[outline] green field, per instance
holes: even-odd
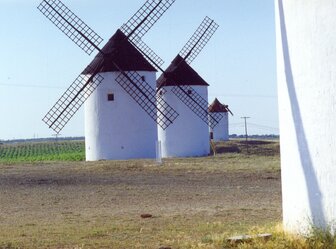
[[[0,144],[0,162],[4,163],[25,162],[52,161],[81,161],[85,159],[85,150],[84,141],[59,141],[55,142],[30,142],[10,144]]]
[[[52,162],[57,161],[85,161],[85,146],[84,141],[73,141],[68,141],[30,142],[11,143],[5,144],[0,144],[0,163],[30,162],[44,162],[48,161]],[[279,155],[279,145],[277,141],[276,142],[267,140],[252,140],[248,141],[248,147],[244,140],[231,140],[233,141],[215,143],[216,154],[234,153],[254,155]]]

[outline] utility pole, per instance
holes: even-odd
[[[246,117],[242,117],[240,118],[244,119],[245,127],[245,138],[246,142],[245,140],[246,148],[247,153],[249,153],[248,146],[248,139],[247,124],[247,119],[251,118],[249,117],[244,116]]]
[[[62,134],[57,133],[55,134],[53,134],[51,135],[55,137],[55,144],[57,152],[57,154],[59,154],[59,150],[58,137]]]
[[[57,144],[58,140],[58,137],[62,134],[57,133],[55,134],[53,134],[51,135],[55,137],[55,141]]]

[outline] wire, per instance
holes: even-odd
[[[11,87],[15,87],[32,88],[40,88],[57,89],[63,89],[66,87],[54,86],[38,85],[30,85],[16,84],[12,84],[0,83],[0,86]]]
[[[209,94],[209,96],[218,97],[234,97],[251,98],[277,98],[277,95],[254,95],[250,94],[252,95],[244,94]]]
[[[268,126],[257,124],[248,122],[250,123],[247,124],[254,126],[254,127],[258,127],[266,129],[276,130],[279,131],[279,128]]]
[[[260,130],[267,131],[275,132],[279,133],[279,128],[275,127],[268,126],[259,124],[253,123],[248,122],[248,126],[251,128]],[[244,127],[244,123],[232,123],[231,122],[230,127],[238,128],[240,127]]]

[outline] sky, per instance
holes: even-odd
[[[274,0],[177,0],[172,6],[146,35],[143,39],[165,62],[163,68],[167,67],[196,29],[206,15],[219,23],[219,28],[198,57],[192,62],[192,66],[210,85],[208,89],[210,104],[216,96],[222,103],[228,104],[234,115],[229,117],[230,127],[230,134],[245,134],[244,121],[241,117],[248,116],[248,134],[279,134],[278,121],[275,48]],[[80,49],[36,9],[41,0],[0,0],[0,111],[1,115],[0,130],[0,139],[38,138],[54,136],[54,132],[41,121],[43,117],[67,88],[93,58],[94,54],[89,56]],[[143,4],[145,0],[62,0],[66,5],[89,26],[107,42],[117,29],[133,15]],[[81,108],[60,133],[61,137],[84,136],[84,108]]]

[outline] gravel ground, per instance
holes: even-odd
[[[114,168],[108,167],[95,171],[93,166],[86,168],[84,164],[69,163],[69,164],[52,164],[1,166],[0,185],[1,191],[0,196],[1,204],[0,208],[1,222],[10,223],[11,218],[19,214],[24,217],[33,213],[41,217],[49,218],[50,213],[55,214],[65,212],[82,212],[107,213],[111,215],[137,214],[143,212],[148,212],[159,215],[172,215],[182,213],[193,213],[203,211],[210,214],[215,213],[219,210],[242,209],[269,209],[279,211],[280,201],[280,175],[278,171],[270,172],[257,172],[241,171],[237,172],[196,170],[154,169],[140,166]]]

